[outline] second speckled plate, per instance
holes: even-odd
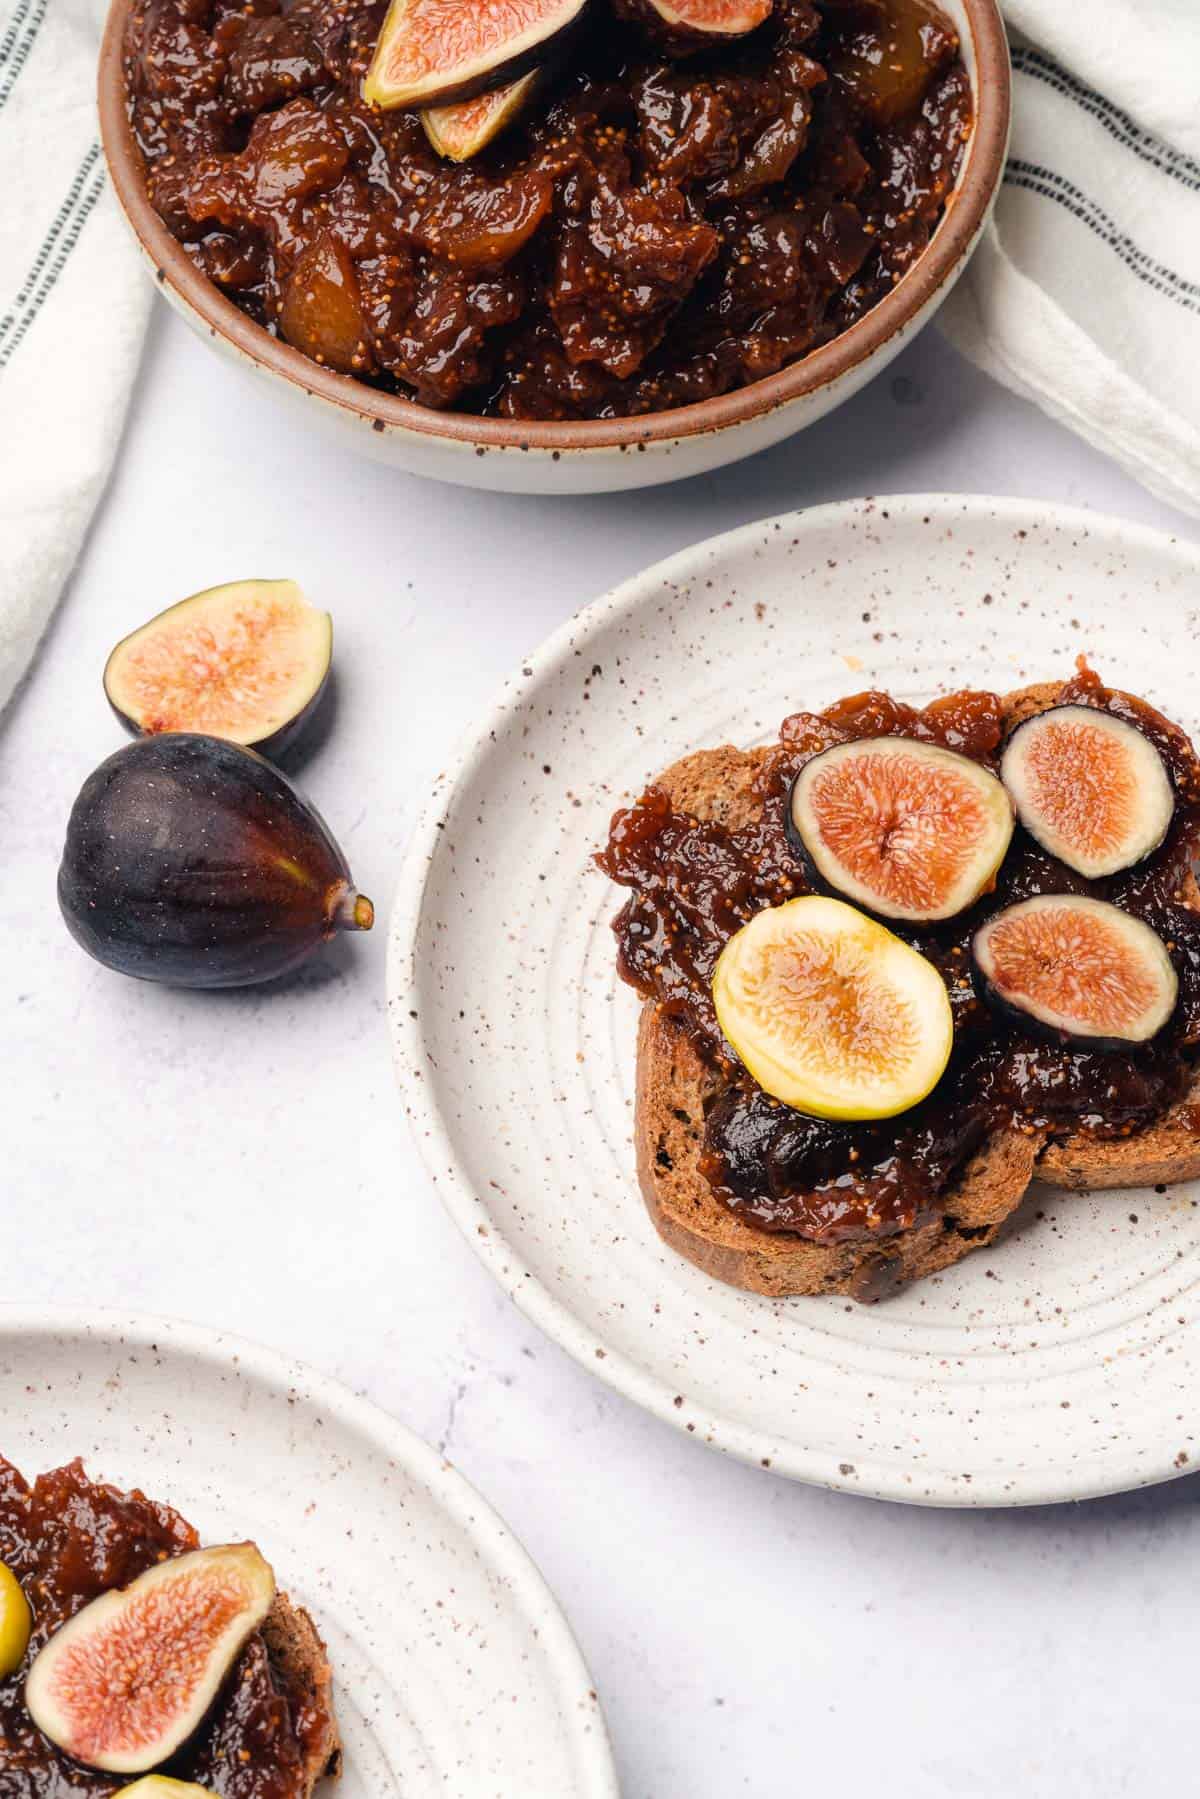
[[[0,1306],[0,1451],[28,1477],[82,1456],[89,1477],[144,1492],[179,1509],[208,1543],[253,1538],[273,1565],[282,1589],[309,1611],[328,1648],[346,1763],[340,1783],[318,1786],[318,1799],[535,1799],[617,1799],[617,1785],[598,1699],[571,1633],[531,1561],[500,1521],[452,1466],[376,1408],[309,1369],[234,1336],[114,1313],[24,1312]]]
[[[631,1142],[637,997],[617,981],[609,923],[622,899],[591,864],[613,811],[660,769],[694,747],[767,741],[783,716],[873,685],[918,702],[958,686],[1007,688],[1069,674],[1081,649],[1114,681],[1150,698],[1196,735],[1200,708],[1185,646],[1196,634],[1200,555],[1193,546],[1089,514],[1011,501],[941,496],[855,502],[765,522],[705,544],[647,572],[583,612],[521,668],[456,763],[412,847],[393,924],[389,998],[402,1090],[418,1142],[446,1203],[486,1266],[535,1321],[599,1376],[700,1440],[794,1477],[895,1499],[962,1506],[1074,1499],[1169,1478],[1196,1461],[1194,1399],[1200,1380],[1200,1211],[1191,1188],[1078,1196],[1035,1192],[1002,1243],[872,1309],[835,1299],[770,1301],[715,1283],[660,1243],[641,1204]]]

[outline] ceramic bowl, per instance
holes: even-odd
[[[202,338],[311,420],[358,450],[409,472],[489,490],[534,493],[599,493],[658,484],[715,469],[769,447],[824,416],[883,369],[932,315],[964,268],[993,207],[1007,151],[1011,85],[1007,43],[996,0],[940,0],[959,32],[974,94],[975,124],[954,194],[925,253],[885,299],[837,339],[770,377],[709,401],[630,420],[556,423],[514,422],[429,410],[321,367],[250,320],[199,272],[153,210],[145,193],[142,161],[131,132],[125,102],[121,44],[132,0],[112,0],[99,62],[99,107],[103,144],[119,204],[163,294]]]

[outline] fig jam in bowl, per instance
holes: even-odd
[[[455,45],[456,67],[422,24],[446,13],[430,1],[279,0],[113,0],[99,66],[102,136],[118,199],[163,292],[207,342],[362,451],[424,476],[512,492],[609,491],[664,482],[740,460],[815,421],[877,374],[931,315],[962,269],[990,213],[1002,172],[1011,102],[1007,48],[995,0],[544,0],[505,0],[478,13],[494,33],[511,14],[513,45]],[[571,24],[537,42],[539,9]]]

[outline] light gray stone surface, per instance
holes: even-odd
[[[289,986],[228,995],[181,994],[120,980],[85,960],[59,923],[53,887],[65,818],[83,776],[123,740],[99,687],[104,656],[123,632],[186,592],[242,575],[292,575],[336,618],[336,723],[299,771],[385,919],[407,831],[452,743],[517,660],[575,608],[641,566],[702,537],[775,511],[862,493],[951,489],[1061,499],[1196,536],[1197,525],[1156,502],[1083,445],[977,375],[929,331],[885,377],[837,414],[768,455],[711,477],[639,495],[557,501],[476,494],[403,478],[311,441],[160,309],[117,472],[82,562],[32,674],[0,726],[0,834],[5,902],[0,974],[4,1026],[2,1298],[26,1303],[105,1303],[234,1329],[304,1358],[382,1404],[460,1465],[521,1536],[563,1603],[603,1694],[627,1799],[837,1792],[843,1799],[1150,1795],[1191,1777],[1195,1720],[1191,1572],[1200,1544],[1197,1481],[1082,1506],[1021,1513],[926,1513],[799,1488],[714,1455],[638,1412],[544,1341],[496,1290],[443,1214],[409,1144],[393,1084],[383,996],[384,933],[338,945]]]

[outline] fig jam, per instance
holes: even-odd
[[[696,52],[647,26],[648,9],[620,0],[596,0],[563,62],[498,142],[463,166],[438,158],[416,113],[379,112],[359,93],[386,11],[384,0],[132,0],[124,51],[128,107],[153,206],[201,271],[257,322],[322,364],[423,404],[516,419],[571,420],[641,415],[714,397],[773,373],[839,335],[885,296],[925,249],[953,186],[973,120],[970,88],[953,26],[928,0],[779,0],[761,29]]]
[[[947,985],[954,1023],[954,1049],[945,1075],[927,1099],[894,1120],[846,1124],[808,1117],[769,1097],[748,1076],[719,1030],[711,998],[712,971],[725,943],[756,911],[814,891],[785,831],[785,804],[795,774],[811,757],[836,743],[890,734],[935,742],[997,769],[1004,723],[999,695],[963,691],[917,711],[875,691],[851,697],[820,715],[798,714],[784,721],[777,744],[754,757],[753,798],[746,818],[706,823],[675,809],[664,791],[651,787],[633,807],[616,813],[599,865],[632,893],[615,923],[620,975],[676,1021],[723,1084],[706,1118],[701,1168],[721,1201],[750,1225],[825,1242],[883,1237],[935,1217],[953,1180],[992,1131],[1006,1127],[1041,1134],[1085,1132],[1101,1139],[1125,1136],[1152,1123],[1183,1095],[1192,1074],[1191,1048],[1200,1040],[1200,917],[1182,898],[1200,838],[1200,762],[1184,734],[1146,704],[1107,688],[1083,665],[1057,701],[1109,710],[1147,735],[1164,759],[1177,802],[1167,839],[1146,861],[1105,880],[1089,882],[1043,851],[1018,825],[994,890],[961,916],[936,926],[887,925],[935,964]],[[970,943],[981,922],[1000,908],[1037,894],[1090,893],[1143,919],[1165,940],[1180,979],[1179,1001],[1171,1022],[1153,1043],[1135,1050],[1107,1052],[1036,1038],[981,1002],[971,974]]]
[[[53,1633],[86,1604],[108,1590],[125,1585],[156,1563],[201,1546],[195,1531],[170,1508],[89,1480],[78,1460],[27,1484],[17,1470],[0,1456],[0,1557],[18,1578],[33,1611],[33,1630],[25,1661],[15,1674],[0,1683],[0,1799],[106,1799],[134,1779],[85,1769],[54,1747],[34,1725],[24,1705],[23,1690],[32,1660]],[[306,1747],[323,1726],[300,1696],[287,1693],[259,1632],[251,1639],[197,1737],[162,1771],[197,1783],[226,1799],[301,1799]]]

